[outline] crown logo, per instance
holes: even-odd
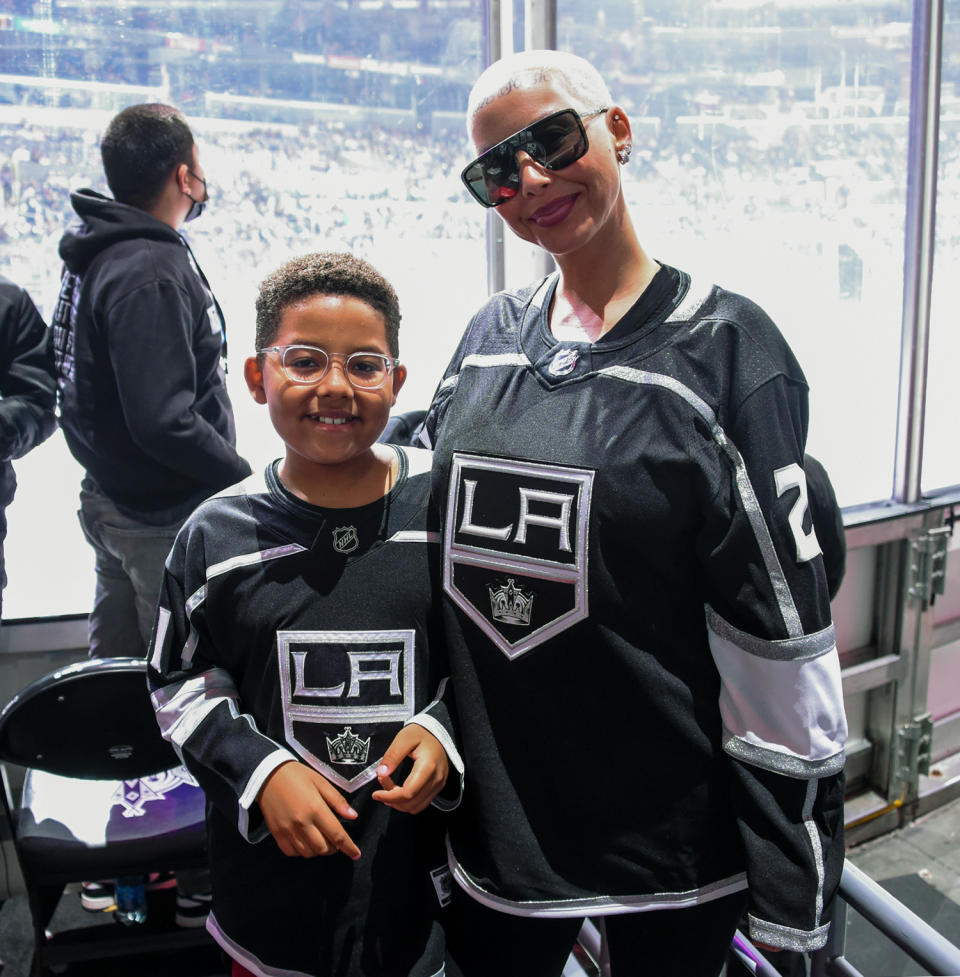
[[[498,589],[488,586],[492,616],[494,620],[498,622],[522,626],[529,626],[534,598],[534,593],[527,594],[517,587],[513,578],[508,578],[506,583]]]
[[[332,740],[328,737],[325,737],[331,762],[345,764],[366,764],[371,738],[369,737],[365,740],[353,733],[351,727],[347,726],[339,735]]]

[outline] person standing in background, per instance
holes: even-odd
[[[6,508],[13,500],[17,484],[12,461],[21,457],[48,438],[56,428],[55,408],[56,386],[54,367],[48,348],[47,327],[32,300],[24,289],[0,274],[0,615],[2,615],[2,591],[7,581],[3,551],[3,542],[6,536]]]
[[[182,522],[201,500],[251,473],[249,464],[235,450],[235,419],[225,383],[226,327],[220,307],[178,228],[201,214],[208,199],[206,180],[192,132],[180,112],[168,105],[148,103],[127,107],[111,120],[101,140],[101,159],[114,200],[85,188],[70,195],[81,224],[63,235],[58,249],[65,265],[53,325],[53,346],[58,373],[60,420],[70,451],[86,471],[81,488],[79,517],[85,535],[95,552],[96,590],[89,622],[90,657],[146,656],[165,559]]]

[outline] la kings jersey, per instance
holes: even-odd
[[[444,510],[444,561],[448,646],[469,779],[464,802],[450,826],[451,863],[457,883],[487,906],[523,916],[568,916],[690,906],[750,887],[751,933],[769,944],[809,950],[826,940],[826,906],[842,871],[843,747],[846,731],[833,629],[819,548],[805,503],[806,382],[792,354],[770,319],[754,303],[665,266],[626,317],[596,343],[556,342],[547,322],[556,276],[534,287],[495,295],[472,321],[427,414],[421,437],[434,448],[434,492]]]
[[[431,634],[436,627],[431,583],[439,556],[438,535],[427,528],[430,452],[397,448],[401,464],[396,486],[382,500],[354,509],[322,509],[297,499],[278,480],[275,465],[200,505],[182,529],[167,562],[149,668],[149,682],[160,726],[208,795],[209,853],[214,897],[208,928],[231,956],[265,977],[333,974],[428,977],[443,972],[443,942],[438,913],[450,894],[441,815],[431,808],[413,817],[371,800],[379,761],[401,726],[412,721],[430,730],[445,745],[451,764],[448,786],[434,805],[455,807],[463,771],[442,700],[446,667]],[[360,816],[344,825],[363,854],[357,863],[340,854],[309,859],[284,856],[265,827],[255,797],[275,767],[293,758],[310,765],[340,790]]]

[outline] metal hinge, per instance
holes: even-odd
[[[933,604],[937,595],[944,593],[946,581],[946,567],[949,539],[952,534],[952,525],[945,525],[928,530],[911,540],[911,559],[909,597],[921,600],[924,609]]]
[[[920,775],[928,775],[930,770],[933,729],[933,722],[930,714],[926,714],[897,729],[894,745],[894,773],[895,781],[905,786],[909,794],[915,789]]]

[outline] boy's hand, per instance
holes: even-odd
[[[373,792],[372,798],[392,808],[409,813],[418,813],[425,809],[443,788],[448,775],[449,763],[445,750],[436,737],[422,726],[411,723],[398,732],[377,769],[377,775],[382,789]],[[406,757],[413,759],[413,766],[402,786],[396,786],[391,776]]]
[[[288,761],[276,768],[267,779],[258,796],[258,802],[267,826],[284,855],[308,857],[332,854],[339,850],[354,860],[360,858],[360,851],[344,829],[339,818],[355,819],[357,814],[334,786],[310,767],[295,761]]]

